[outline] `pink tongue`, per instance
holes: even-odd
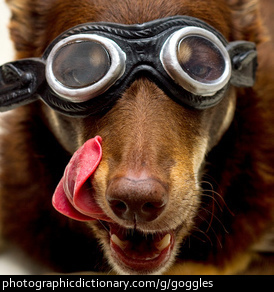
[[[64,215],[77,220],[83,221],[87,221],[101,219],[101,220],[110,221],[96,202],[94,197],[94,193],[91,182],[93,173],[94,173],[100,162],[102,157],[102,151],[101,144],[102,138],[98,136],[89,140],[76,151],[72,157],[65,170],[64,174],[57,187],[53,196],[52,202],[55,209]]]

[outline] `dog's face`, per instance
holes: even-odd
[[[90,193],[112,222],[92,221],[82,224],[88,224],[102,245],[106,257],[114,269],[120,273],[139,274],[162,273],[173,263],[180,244],[193,228],[194,222],[199,210],[202,191],[200,187],[206,155],[218,142],[232,121],[235,107],[235,91],[232,87],[227,90],[221,102],[215,106],[204,110],[197,110],[180,105],[169,97],[151,81],[142,76],[131,84],[108,112],[103,115],[80,118],[68,117],[54,111],[44,105],[43,110],[49,126],[63,147],[72,155],[85,142],[97,135],[102,136],[102,145],[103,157],[92,179],[93,192]],[[53,16],[55,22],[47,31],[48,39],[44,45],[66,29],[82,23],[94,21],[109,21],[129,24],[140,23],[172,15],[188,15],[203,19],[220,31],[225,37],[229,37],[229,25],[226,21],[228,10],[222,1],[194,1],[190,0],[174,1],[128,1],[128,6],[122,1],[107,2],[103,1],[101,6],[84,5],[88,1],[81,1],[77,4],[79,12],[77,17],[73,17],[69,14],[71,1],[63,1],[62,10],[59,6]]]

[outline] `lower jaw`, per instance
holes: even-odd
[[[155,244],[151,242],[149,243],[147,248],[138,248],[138,244],[136,244],[136,238],[130,239],[134,242],[135,247],[127,249],[128,248],[122,248],[113,241],[112,237],[108,237],[109,242],[108,243],[110,252],[109,254],[112,260],[111,261],[115,270],[119,271],[119,273],[124,274],[136,275],[159,274],[167,268],[172,261],[174,253],[175,239],[175,235],[173,231],[171,231],[165,234],[170,238],[169,240],[169,244],[165,244],[161,248],[161,250],[155,249]],[[163,235],[159,235],[155,240],[157,243],[160,238],[167,237]],[[144,242],[146,237],[144,236]]]
[[[114,265],[120,273],[124,274],[137,275],[159,274],[161,270],[162,271],[169,266],[167,262],[171,261],[172,250],[172,246],[170,246],[165,249],[156,257],[152,259],[142,259],[132,258],[128,256],[111,243],[110,245],[111,255],[114,261]]]

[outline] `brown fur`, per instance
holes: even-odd
[[[252,248],[263,236],[273,224],[274,210],[273,190],[274,186],[274,141],[273,124],[274,60],[271,40],[266,44],[267,35],[260,12],[260,3],[264,4],[270,10],[274,11],[272,1],[240,0],[183,0],[133,1],[81,0],[77,1],[49,0],[7,0],[13,14],[10,27],[18,58],[40,56],[46,47],[58,34],[77,24],[93,21],[110,21],[128,24],[144,22],[163,17],[180,14],[201,18],[219,30],[230,40],[242,39],[256,42],[258,46],[259,60],[258,80],[254,89],[240,90],[231,89],[221,103],[215,107],[199,112],[179,106],[167,97],[157,86],[145,79],[136,80],[106,116],[81,119],[71,119],[54,112],[39,102],[21,108],[6,116],[4,122],[5,133],[1,135],[1,160],[0,187],[1,218],[4,236],[41,262],[58,271],[70,272],[82,270],[106,271],[110,269],[99,248],[96,237],[105,246],[105,233],[97,223],[85,224],[70,220],[57,213],[51,206],[51,197],[69,159],[75,150],[88,139],[98,134],[103,137],[103,159],[95,176],[96,200],[110,214],[104,195],[107,182],[130,173],[149,173],[170,185],[170,203],[168,209],[159,220],[152,224],[144,224],[139,227],[146,232],[158,229],[176,228],[180,223],[184,226],[179,233],[178,255],[169,273],[217,274],[222,273],[237,273],[245,270],[253,255]],[[205,160],[205,173],[195,174],[192,169],[194,156]],[[198,192],[199,187],[193,183],[195,175],[199,175],[204,194]],[[228,108],[235,108],[235,115],[231,123]],[[208,141],[206,158],[202,150],[204,141]],[[197,195],[187,196],[194,189]],[[91,229],[97,234],[95,238],[91,233]],[[226,115],[228,123],[223,123]]]

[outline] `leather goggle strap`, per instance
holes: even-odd
[[[37,58],[31,59],[25,59],[13,62],[7,63],[0,67],[0,112],[7,111],[32,102],[39,98],[38,94],[40,86],[44,83],[45,79],[45,65],[42,60]]]

